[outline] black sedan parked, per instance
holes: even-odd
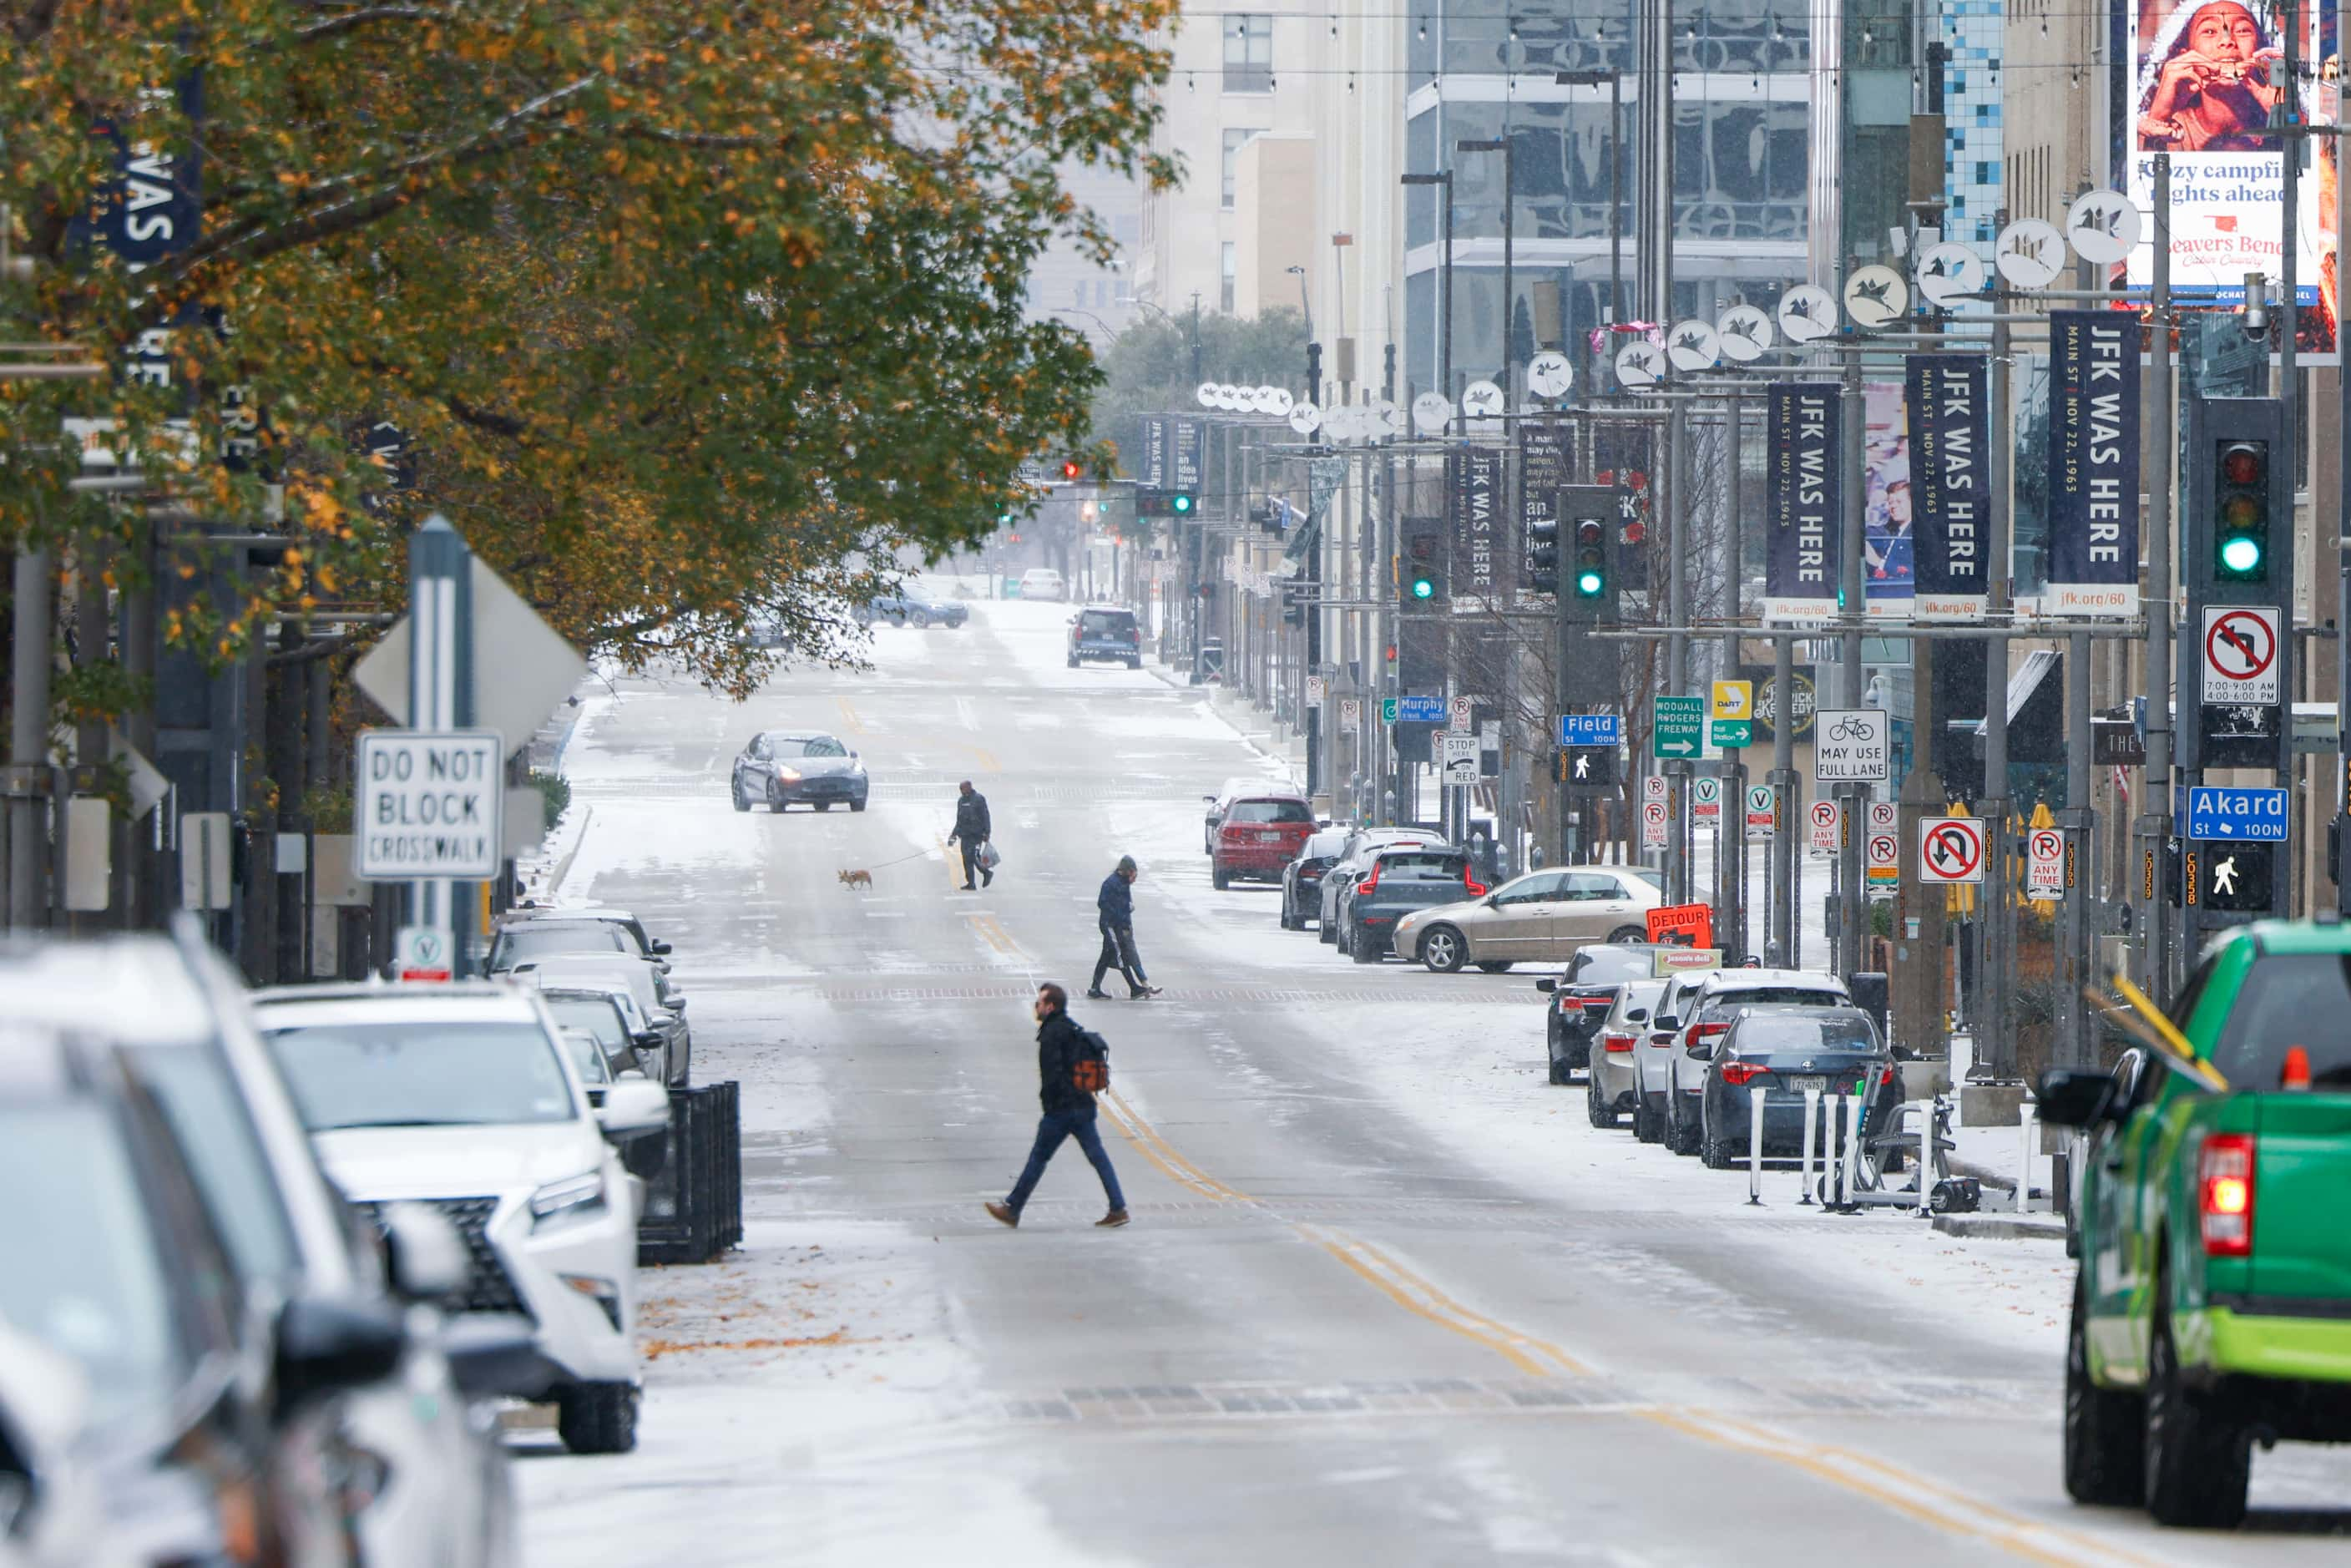
[[[1546,1007],[1546,1044],[1551,1083],[1567,1084],[1572,1071],[1587,1068],[1592,1042],[1625,982],[1651,978],[1657,944],[1593,945],[1578,951],[1560,977],[1537,980],[1535,988],[1553,998]]]
[[[1483,896],[1488,889],[1474,879],[1470,859],[1464,850],[1445,846],[1395,844],[1378,850],[1360,862],[1361,873],[1345,895],[1337,944],[1357,964],[1376,964],[1391,951],[1395,923],[1413,910]]]
[[[1283,869],[1280,925],[1283,930],[1303,930],[1321,920],[1321,885],[1323,876],[1337,859],[1350,834],[1344,828],[1322,830],[1308,839],[1298,854]]]
[[[746,812],[756,803],[766,803],[773,812],[781,812],[790,803],[805,803],[819,810],[828,810],[835,804],[846,802],[853,812],[866,810],[870,781],[856,752],[831,735],[816,732],[765,732],[753,737],[734,763],[731,789],[734,808]]]
[[[1891,1113],[1900,1096],[1894,1060],[1867,1013],[1854,1008],[1760,1007],[1740,1009],[1723,1036],[1683,1048],[1695,1059],[1709,1062],[1701,1098],[1699,1154],[1707,1167],[1719,1169],[1745,1162],[1751,1138],[1750,1106],[1754,1094],[1764,1093],[1763,1150],[1766,1155],[1785,1156],[1801,1153],[1807,1088],[1821,1092],[1824,1103],[1858,1088],[1865,1097],[1864,1127],[1876,1128]],[[1814,1147],[1825,1149],[1829,1112],[1823,1112]]]

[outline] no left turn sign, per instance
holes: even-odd
[[[2206,703],[2272,706],[2279,704],[2281,685],[2277,659],[2280,614],[2274,606],[2234,607],[2208,605],[2204,611],[2201,694]]]
[[[1984,830],[1981,821],[1970,818],[1931,818],[1921,821],[1920,876],[1928,883],[1981,883],[1984,875]]]

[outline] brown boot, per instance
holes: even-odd
[[[1018,1212],[1005,1203],[998,1201],[989,1201],[984,1205],[987,1214],[1008,1228],[1018,1228],[1019,1218]]]
[[[1126,1226],[1130,1220],[1128,1211],[1123,1207],[1110,1209],[1103,1218],[1095,1222],[1098,1228],[1117,1228]]]

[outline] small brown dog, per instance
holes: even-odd
[[[838,878],[841,884],[852,890],[861,887],[870,890],[873,884],[871,872],[862,870],[842,870],[838,873]]]

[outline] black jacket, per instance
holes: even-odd
[[[1094,1102],[1092,1094],[1076,1087],[1072,1080],[1073,1066],[1080,1057],[1080,1029],[1063,1009],[1051,1014],[1040,1024],[1038,1033],[1041,1108],[1048,1113],[1092,1109]]]
[[[1113,927],[1129,927],[1132,923],[1132,887],[1121,874],[1114,871],[1103,881],[1098,894],[1099,923]]]
[[[958,798],[952,837],[967,844],[976,844],[991,838],[991,825],[988,809],[985,797],[975,791],[969,795]]]

